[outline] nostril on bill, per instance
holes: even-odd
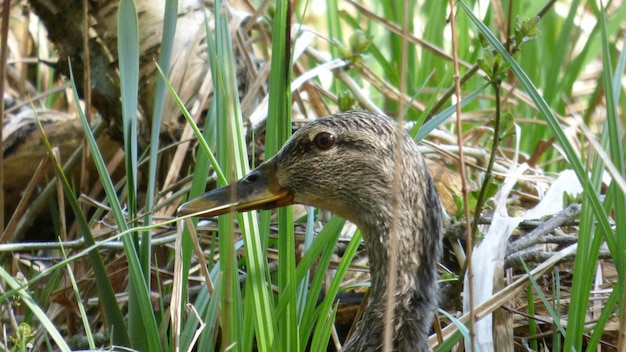
[[[258,173],[254,172],[251,173],[245,177],[244,182],[247,183],[253,183],[257,181],[259,177]]]

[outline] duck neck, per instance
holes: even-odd
[[[390,248],[389,243],[391,224],[389,220],[392,216],[382,216],[362,225],[371,274],[371,286],[367,306],[351,340],[345,345],[345,351],[379,351],[382,347],[388,285],[393,285],[393,323],[393,351],[428,351],[427,338],[431,326],[434,310],[437,305],[437,284],[436,267],[441,250],[440,237],[441,222],[439,210],[426,207],[411,207],[395,214],[415,214],[411,216],[401,216],[397,222],[395,238],[396,250],[392,257],[389,252]],[[389,257],[395,259],[395,282],[389,282]],[[413,202],[400,202],[405,205]]]

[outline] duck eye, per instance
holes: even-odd
[[[317,147],[322,150],[327,150],[331,148],[335,143],[335,136],[332,134],[328,132],[322,132],[318,134],[314,137],[314,142]]]

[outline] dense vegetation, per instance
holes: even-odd
[[[124,0],[114,4],[103,1],[88,2],[91,30],[102,46],[90,65],[81,42],[58,33],[36,1],[32,1],[33,14],[23,5],[11,7],[11,23],[2,34],[9,76],[6,84],[2,166],[8,176],[33,166],[19,176],[24,186],[5,190],[0,251],[1,350],[61,350],[124,347],[145,351],[202,350],[322,351],[339,345],[334,323],[344,308],[336,298],[367,282],[359,232],[343,220],[314,209],[298,207],[225,216],[205,222],[175,216],[180,202],[236,179],[274,153],[303,121],[342,110],[363,109],[387,114],[401,120],[423,149],[447,211],[445,254],[441,265],[442,301],[430,346],[445,351],[473,339],[481,350],[581,350],[626,351],[625,277],[626,259],[626,209],[624,100],[624,28],[626,8],[621,2],[538,1],[360,1],[223,3],[205,9],[166,0],[158,27],[146,25],[145,2]],[[184,30],[188,13],[194,13],[198,38],[175,41],[174,30]],[[29,128],[7,138],[9,126],[26,120]],[[158,48],[146,51],[144,37],[157,37]],[[100,88],[119,83],[113,98]],[[106,70],[97,65],[109,48]],[[33,242],[36,233],[45,233],[45,243]],[[29,218],[52,218],[45,226]],[[20,110],[8,97],[32,108]],[[61,125],[74,124],[75,128],[56,132]],[[5,3],[3,23],[10,17]]]

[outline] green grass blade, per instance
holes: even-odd
[[[553,323],[558,331],[564,336],[566,336],[565,329],[560,322],[560,318],[555,311],[543,292],[541,288],[535,279],[531,274],[531,270],[528,267],[526,263],[522,260],[522,264],[536,293],[539,297],[544,305],[550,316],[552,317]]]
[[[553,302],[553,308],[560,316],[562,313],[561,304],[562,306],[561,295],[561,280],[559,271],[558,266],[555,266],[553,272],[553,292],[554,292],[552,300]],[[562,341],[562,337],[557,327],[554,324],[552,327],[552,336],[553,350],[561,350]],[[533,318],[533,323],[536,331],[536,322]],[[529,314],[533,315],[536,313],[530,313]],[[530,288],[529,291],[533,291]],[[537,345],[534,342],[533,345]],[[537,348],[534,349],[537,350]]]
[[[462,338],[467,341],[471,341],[470,333],[468,327],[457,319],[457,318],[446,311],[442,309],[439,309],[438,312],[446,316],[458,329],[451,337],[447,339],[438,347],[437,351],[443,352],[444,351],[452,351],[458,341]],[[479,352],[480,350],[479,346],[475,344],[475,351]]]
[[[330,336],[328,331],[324,327],[327,323],[327,317],[333,315],[333,306],[335,298],[339,292],[342,282],[361,242],[362,238],[360,231],[357,231],[353,236],[345,251],[336,271],[326,296],[318,308],[318,317],[316,330],[313,336],[312,345],[325,346],[328,342]],[[316,350],[323,350],[321,349],[313,349]]]
[[[89,125],[79,104],[79,99],[76,88],[71,66],[69,70],[74,99],[88,145],[102,184],[108,199],[112,213],[119,231],[126,233],[122,238],[129,267],[129,284],[131,283],[130,295],[136,295],[137,299],[129,302],[138,306],[138,311],[135,324],[139,325],[136,330],[130,330],[129,336],[131,343],[136,348],[135,344],[146,345],[145,349],[152,351],[157,351],[161,350],[157,324],[151,304],[150,294],[139,258],[135,243],[128,232],[129,228],[124,217],[120,202],[104,161]]]
[[[215,51],[208,55],[215,55],[218,67],[211,67],[214,82],[215,92],[214,104],[216,111],[217,161],[223,170],[227,170],[226,181],[229,182],[241,172],[235,168],[238,163],[233,154],[234,142],[231,134],[234,130],[237,106],[231,106],[232,93],[229,89],[233,78],[232,52],[230,50],[230,35],[224,12],[225,5],[220,1],[215,1]],[[241,292],[237,276],[237,261],[234,251],[234,237],[232,223],[232,214],[227,214],[219,217],[218,225],[219,231],[220,264],[223,286],[221,294],[222,330],[221,337],[222,349],[231,348],[228,346],[234,346],[235,350],[240,350],[241,344],[243,313],[238,303],[241,299]],[[227,185],[218,180],[218,187]]]
[[[274,155],[278,149],[291,135],[291,91],[290,87],[291,77],[291,41],[290,2],[286,0],[277,0],[276,5],[276,11],[274,16],[270,81],[268,115],[266,133],[266,147],[265,152],[267,157]],[[300,351],[303,347],[299,343],[298,335],[299,327],[297,319],[297,302],[295,271],[295,237],[293,231],[293,215],[290,206],[278,210],[279,231],[278,248],[279,255],[278,268],[278,279],[279,301],[286,302],[286,309],[279,311],[284,313],[275,317],[278,323],[279,339],[277,346],[278,350]]]
[[[624,71],[626,67],[626,52],[623,50],[626,49],[626,42],[622,42],[622,47],[619,51],[620,53],[618,60],[616,64],[616,68],[614,71],[615,73],[612,79],[612,85],[613,97],[619,99],[621,90],[622,80],[623,76],[619,73]]]
[[[580,158],[566,136],[557,119],[530,79],[489,30],[471,11],[463,2],[459,2],[460,6],[474,24],[501,56],[511,64],[511,68],[520,82],[535,104],[561,146],[571,166],[584,188],[583,210],[581,214],[581,222],[578,247],[576,256],[574,280],[572,286],[572,296],[569,314],[567,334],[563,350],[580,350],[582,342],[582,334],[585,321],[585,316],[589,295],[589,291],[600,245],[604,238],[611,253],[616,253],[621,249],[608,222],[608,210],[603,207],[598,197],[602,165],[597,157],[592,170],[592,176],[590,180]],[[597,221],[598,229],[593,231],[593,221]]]
[[[432,94],[424,109],[414,122],[414,123],[409,133],[414,139],[428,117],[429,113],[438,99],[439,94],[442,89],[449,84],[450,80],[453,77],[448,76],[448,79],[444,79],[440,81],[436,89],[434,94]],[[409,103],[406,108],[409,109],[410,105]],[[414,96],[412,100],[416,100]],[[423,89],[423,87],[419,90]]]
[[[556,39],[554,50],[549,50],[552,54],[552,59],[547,61],[546,64],[550,65],[550,69],[544,71],[546,75],[545,82],[546,82],[545,97],[548,102],[554,102],[554,98],[561,99],[558,95],[562,91],[558,88],[562,82],[559,76],[562,74],[562,68],[567,66],[565,60],[569,51],[568,47],[570,46],[575,17],[579,6],[580,0],[573,0],[570,9],[564,22],[560,27],[561,31],[557,40]]]
[[[582,72],[589,63],[597,58],[601,53],[601,40],[598,40],[599,33],[601,29],[599,21],[597,21],[595,26],[589,34],[588,38],[580,52],[576,56],[567,67],[569,73],[565,76],[561,87],[561,91],[566,92],[572,92],[572,88]],[[619,29],[620,27],[626,20],[626,6],[618,6],[615,11],[608,20],[607,26],[609,34]],[[577,74],[572,74],[574,72]]]
[[[156,73],[156,83],[153,109],[154,115],[152,116],[149,173],[148,186],[146,198],[146,205],[147,203],[146,214],[152,208],[155,189],[157,170],[157,153],[159,149],[160,129],[162,119],[162,115],[167,91],[167,86],[159,73]],[[159,60],[159,67],[161,67],[165,76],[168,77],[176,29],[176,23],[178,11],[178,0],[165,0],[165,12],[163,26],[163,30]]]
[[[330,265],[342,229],[346,221],[338,216],[333,216],[326,224],[308,250],[304,254],[300,261],[296,270],[296,282],[308,283],[305,279],[307,274],[313,265],[316,265],[315,273],[309,287],[309,294],[305,303],[301,321],[301,345],[305,346],[316,326],[316,319],[320,319],[320,315],[325,319],[327,311],[321,313],[317,308],[317,302],[325,280],[328,268]],[[334,299],[334,297],[329,297],[329,299]]]
[[[210,297],[205,318],[205,324],[207,324],[205,328],[204,334],[207,338],[215,335],[215,331],[219,328],[217,317],[219,317],[219,310],[221,298],[220,294],[222,293],[222,281],[219,274],[215,280],[215,288],[214,295]]]
[[[446,122],[456,111],[456,105],[451,105],[423,124],[420,129],[416,133],[414,138],[415,142],[418,142],[425,138],[429,133],[440,125]],[[482,93],[485,88],[489,87],[489,84],[486,84],[481,87],[467,96],[462,99],[461,104],[461,108],[465,107],[468,104],[478,97]]]
[[[328,315],[324,316],[323,322],[320,324],[316,330],[316,336],[312,339],[311,344],[311,351],[322,351],[327,350],[327,346],[328,346],[335,320],[337,311],[337,305],[334,305],[331,309]]]
[[[139,41],[137,11],[133,0],[121,0],[118,12],[118,45],[120,73],[120,79],[124,141],[124,146],[126,166],[127,185],[129,190],[128,195],[128,207],[131,220],[135,221],[137,186],[137,159],[138,155],[137,126],[138,91],[139,65]]]
[[[233,170],[232,178],[242,178],[249,170],[235,73],[234,55],[231,45],[231,37],[225,14],[220,11],[215,16],[215,42],[208,38],[209,54],[215,90],[214,104],[216,119],[218,153],[217,159],[222,169]],[[244,308],[237,304],[229,309],[232,318],[228,328],[232,330],[228,338],[241,344],[237,348],[247,348],[252,346],[252,342],[256,341],[257,345],[260,350],[275,350],[275,324],[272,313],[271,291],[266,274],[267,262],[259,234],[256,211],[237,215],[244,240],[248,278],[251,290],[246,290]],[[237,274],[236,257],[228,257],[229,253],[224,253],[224,249],[231,248],[233,244],[221,243],[222,239],[227,237],[232,230],[226,216],[220,219],[220,244],[221,254],[220,266],[225,272],[223,279],[224,290],[230,290],[241,296]],[[243,316],[254,317],[255,321],[253,326],[257,339],[253,341],[254,333],[248,329],[252,326],[243,324]],[[226,309],[224,305],[226,298],[223,298],[222,315]],[[219,1],[215,8],[224,9]],[[220,185],[226,184],[225,178]]]
[[[209,160],[216,173],[218,182],[226,184],[226,178],[219,164],[205,138],[203,138],[203,134],[193,120],[186,108],[169,81],[164,74],[160,67],[157,64],[157,70],[159,71],[160,77],[164,80],[169,92],[174,99],[181,112],[192,129],[200,145],[200,152],[204,154]],[[206,172],[198,177],[203,177],[202,187],[204,190],[204,186],[206,179]],[[196,195],[202,194],[200,193]]]
[[[339,9],[338,0],[326,0],[326,23],[328,30],[328,35],[331,40],[335,40],[341,44],[344,40],[340,20],[340,13]],[[338,58],[341,56],[338,47],[335,45],[330,45],[329,49],[332,57],[334,58]],[[339,94],[339,83],[337,80],[333,80],[332,89],[335,94]]]
[[[566,157],[582,185],[588,182],[588,177],[580,159],[561,127],[558,120],[540,94],[536,87],[517,63],[488,28],[477,18],[473,14],[462,0],[458,3],[474,24],[494,48],[507,62],[511,64],[511,69],[527,92],[548,124],[551,130],[562,147]],[[600,228],[603,234],[608,236],[611,232],[607,214],[601,205],[597,194],[592,194],[590,197],[591,204],[598,217]],[[610,245],[613,244],[610,238],[606,238]]]
[[[115,344],[122,345],[129,345],[129,339],[125,323],[114,291],[109,280],[108,274],[103,261],[97,250],[93,250],[89,252],[89,256],[91,267],[94,273],[95,279],[106,320],[112,332],[112,340]],[[95,245],[95,241],[88,223],[75,196],[72,188],[63,170],[62,166],[56,158],[51,145],[44,131],[43,127],[39,122],[38,124],[47,150],[52,159],[52,163],[56,174],[61,183],[67,199],[76,218],[77,223],[86,245],[91,246]]]
[[[600,316],[593,327],[593,331],[587,343],[587,351],[596,350],[600,343],[602,339],[605,332],[605,328],[614,315],[614,311],[611,309],[603,309]],[[619,299],[621,298],[619,295],[619,290],[612,290],[608,297],[604,303],[604,307],[615,307],[616,304],[619,304]]]
[[[526,300],[528,308],[528,316],[529,314],[528,323],[528,332],[531,337],[537,334],[537,322],[533,317],[535,316],[536,312],[535,308],[533,291],[532,286],[529,285],[527,288],[527,296]],[[529,342],[531,350],[536,351],[538,350],[538,346],[537,342],[533,340]]]
[[[96,347],[94,342],[93,335],[86,312],[84,303],[81,297],[80,293],[71,265],[68,263],[66,266],[67,271],[75,297],[80,314],[88,344],[91,350],[95,350]],[[64,259],[67,261],[68,257],[64,247],[61,244],[61,251]]]
[[[126,181],[126,185],[128,190],[127,207],[131,224],[136,225],[138,180],[138,137],[137,121],[138,99],[139,59],[139,40],[137,12],[134,0],[120,0],[118,12],[118,27],[117,31],[118,45],[118,57],[120,73],[120,80],[124,142]],[[132,342],[137,349],[145,349],[148,345],[147,340],[153,332],[146,330],[147,326],[143,324],[139,303],[140,297],[136,295],[135,283],[133,279],[129,283],[129,322],[128,327]],[[150,255],[151,251],[149,234],[143,234],[141,243],[142,249],[138,251],[140,260],[140,268],[143,272],[142,279],[146,280],[150,279]],[[132,232],[131,236],[138,245],[136,232]],[[145,281],[143,286],[148,286],[149,282]]]
[[[167,88],[164,82],[160,77],[159,73],[156,73],[156,81],[153,105],[153,115],[146,118],[151,118],[151,132],[149,152],[149,159],[146,195],[144,207],[144,225],[148,225],[152,224],[154,204],[154,197],[156,190],[156,182],[158,175],[158,153],[160,146],[160,136],[163,113]],[[164,68],[166,77],[168,75],[176,30],[176,24],[178,16],[178,0],[166,0],[165,4],[162,36],[159,57],[159,65]],[[188,238],[190,236],[185,236],[188,240],[184,240],[187,246],[181,244],[183,262],[182,277],[182,290],[181,297],[187,297],[188,276],[192,250]],[[142,233],[142,245],[141,252],[144,259],[144,266],[146,261],[149,263],[152,257],[151,242],[152,235],[150,231]],[[185,302],[177,302],[183,307]],[[167,310],[163,309],[160,311],[164,312]],[[165,339],[164,343],[169,342]]]
[[[589,301],[590,291],[595,273],[601,241],[597,236],[590,240],[585,236],[579,235],[579,246],[584,248],[577,253],[577,260],[575,264],[575,272],[581,274],[574,276],[568,326],[568,333],[565,343],[565,348],[580,350],[582,346],[582,334],[586,328],[586,308]],[[601,145],[609,150],[611,161],[623,171],[623,152],[620,147],[620,134],[615,111],[614,89],[612,85],[613,79],[613,70],[608,46],[609,42],[605,20],[605,14],[601,12],[599,20],[600,33],[603,50],[603,79],[607,116],[601,138]],[[615,299],[622,296],[624,287],[624,242],[621,236],[607,238],[607,243],[617,270],[618,278],[613,290],[611,297],[615,294]],[[605,201],[604,208],[607,213],[624,214],[624,195],[613,179],[608,189]],[[594,329],[593,339],[588,343],[588,348],[593,349],[600,337],[598,331],[604,331],[607,320],[607,315],[615,309],[608,301]],[[593,160],[592,175],[592,194],[599,193],[601,185],[601,180],[603,169],[602,160],[597,154]],[[592,214],[581,213],[581,234],[593,233],[594,227]],[[616,233],[623,233],[625,218],[616,215],[615,220]],[[623,312],[623,303],[619,302],[620,312]]]
[[[409,76],[407,83],[408,94],[413,95],[417,93],[420,85],[426,82],[430,79],[434,82],[441,82],[447,75],[446,65],[449,65],[451,70],[451,66],[439,57],[426,50],[421,50],[421,60],[419,62],[414,59],[416,56],[414,47],[409,52],[407,67],[410,75],[415,70],[415,77]],[[444,47],[444,34],[448,25],[447,21],[439,20],[448,16],[448,3],[445,1],[433,1],[424,3],[422,11],[427,14],[425,26],[429,29],[424,31],[422,39],[437,47]],[[409,19],[416,17],[412,10],[417,7],[414,0],[409,8],[410,12]],[[415,33],[412,25],[409,27],[410,33]],[[404,14],[404,11],[399,12]]]
[[[204,193],[205,190],[206,180],[209,170],[209,163],[214,169],[219,182],[226,183],[226,179],[207,141],[215,138],[215,129],[209,126],[217,119],[215,105],[211,106],[209,113],[206,119],[206,124],[203,134],[200,130],[187,110],[184,104],[157,63],[157,71],[187,122],[193,130],[200,145],[198,158],[194,167],[194,172],[191,189],[189,193],[189,198],[194,198]],[[183,233],[182,248],[184,281],[187,281],[187,274],[190,268],[194,245],[191,241],[186,227]],[[191,316],[185,323],[181,337],[181,345],[185,348],[190,347],[193,340],[194,332],[198,324],[196,318]],[[211,321],[217,317],[212,316],[204,310],[209,299],[208,292],[202,290],[193,304],[200,315],[207,321]],[[202,346],[212,346],[213,342],[213,335],[207,335],[206,329],[199,339]],[[209,47],[213,47],[213,39],[209,34],[207,42]],[[221,267],[218,263],[213,269],[218,269]],[[212,66],[216,67],[217,65],[211,62]],[[207,26],[207,33],[211,33]],[[213,59],[213,54],[208,56]],[[219,287],[223,288],[223,284]]]
[[[160,130],[165,99],[167,88],[164,81],[160,77],[159,73],[156,73],[156,84],[154,96],[153,113],[151,125],[151,134],[149,156],[148,183],[146,193],[144,226],[152,223],[152,210],[154,206],[154,198],[156,183],[156,179],[158,175],[157,168],[158,160],[157,156],[160,145]],[[178,0],[165,0],[165,7],[161,48],[159,55],[159,66],[163,68],[165,76],[168,76],[175,33],[178,10]],[[142,248],[142,253],[146,254],[148,250],[147,248]],[[150,244],[150,241],[145,241],[146,244]],[[150,237],[149,232],[145,236]]]
[[[2,267],[0,267],[0,279],[10,288],[16,291],[20,298],[21,302],[29,308],[37,318],[42,327],[57,345],[58,349],[64,352],[70,352],[71,350],[53,322],[48,318],[46,313],[41,308],[38,302],[33,299],[28,292],[28,290],[23,287]]]
[[[578,243],[578,248],[574,265],[574,276],[571,289],[570,306],[568,312],[568,316],[567,333],[564,344],[564,351],[578,351],[582,350],[582,338],[586,320],[587,306],[593,278],[596,267],[596,263],[599,250],[602,243],[601,236],[591,236],[596,229],[593,210],[589,207],[588,194],[597,192],[599,187],[601,172],[592,171],[592,181],[583,185],[584,189],[583,194],[583,205],[581,210]],[[597,157],[594,162],[594,166],[601,165]],[[599,166],[597,170],[602,170]]]
[[[306,268],[303,280],[297,280],[297,305],[298,323],[302,325],[304,310],[305,312],[307,299],[309,295],[308,285],[310,281],[310,276],[311,272],[310,268]],[[307,217],[305,237],[303,243],[303,252],[308,251],[311,247],[315,237],[315,208],[310,206],[307,210]],[[303,334],[301,334],[300,337],[301,343]]]
[[[209,166],[210,160],[207,153],[200,152],[194,167],[194,175],[192,181],[192,186],[189,192],[189,198],[194,198],[204,193],[206,182],[206,176],[209,172]],[[180,297],[187,297],[186,286],[194,253],[192,239],[186,226],[183,232],[181,255],[182,255],[183,293]],[[217,314],[213,316],[203,310],[208,304],[209,299],[212,299],[221,292],[221,285],[215,284],[215,288],[214,295],[209,297],[208,289],[202,290],[194,302],[194,305],[200,316],[204,318],[204,322],[208,324],[217,318]],[[193,339],[198,322],[195,316],[192,316],[186,320],[182,328],[181,341],[181,350],[190,350]],[[182,103],[167,80],[165,80],[170,92],[181,108],[184,116],[186,116],[197,131],[197,127]],[[204,337],[209,331],[205,329],[201,337],[204,343],[202,346],[213,346],[213,344],[205,341],[209,336]],[[204,128],[204,135],[199,135],[199,140],[205,141],[208,137],[211,129]],[[216,275],[212,275],[212,278],[215,283]],[[207,125],[211,114],[207,118]],[[197,220],[192,220],[197,224]],[[210,334],[210,339],[214,336]]]
[[[604,132],[608,135],[609,152],[614,166],[622,173],[618,176],[624,178],[625,165],[623,143],[624,132],[619,120],[616,98],[619,97],[619,85],[614,83],[621,80],[623,71],[623,61],[622,65],[622,71],[614,71],[611,59],[611,51],[606,20],[606,11],[604,7],[599,16],[599,21],[601,28],[601,36],[603,65],[602,76],[605,98],[607,127]],[[626,234],[626,193],[617,184],[613,178],[606,195],[611,195],[614,208],[615,234]],[[618,297],[624,297],[624,286],[626,282],[625,265],[626,239],[622,236],[616,236],[617,250],[611,253],[617,273],[617,283],[613,289]],[[624,319],[626,302],[620,299],[618,316],[622,326]],[[605,310],[613,311],[612,306],[605,306]],[[604,330],[604,326],[598,326],[598,329]],[[616,76],[613,72],[619,72]]]

